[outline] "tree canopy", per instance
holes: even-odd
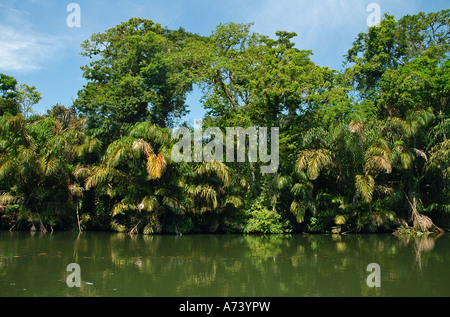
[[[55,105],[44,115],[33,114],[32,108],[41,98],[35,87],[19,83],[12,77],[0,73],[0,211],[1,227],[49,230],[112,230],[138,233],[243,232],[247,233],[322,232],[439,231],[450,228],[449,163],[450,10],[405,16],[398,19],[386,14],[379,24],[358,35],[345,57],[345,69],[340,71],[316,65],[310,58],[312,51],[295,48],[295,33],[281,30],[270,36],[252,32],[252,24],[219,24],[210,36],[201,36],[182,29],[170,30],[150,20],[135,18],[90,37],[82,43],[82,54],[88,61],[82,70],[87,83],[78,93],[78,97],[70,107]],[[189,109],[186,98],[196,85],[204,92],[201,101],[206,112],[202,128],[279,128],[279,166],[276,173],[261,173],[262,158],[244,162],[222,160],[181,162],[172,161],[171,151],[177,140],[172,139],[172,129],[180,126]],[[199,145],[206,147],[209,139],[205,138]]]

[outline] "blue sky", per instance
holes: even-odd
[[[230,22],[245,23],[254,22],[253,31],[266,35],[272,36],[279,30],[295,32],[299,35],[294,39],[297,48],[312,50],[313,54],[312,58],[315,64],[341,70],[343,56],[351,46],[358,33],[366,31],[368,27],[366,21],[369,14],[366,9],[370,3],[376,3],[380,6],[382,14],[386,12],[398,18],[407,14],[414,14],[420,11],[431,12],[450,8],[448,0],[397,0],[385,1],[363,0],[169,0],[113,0],[109,1],[103,0],[0,0],[0,72],[15,77],[18,82],[36,86],[43,98],[35,108],[35,112],[44,112],[57,103],[69,106],[85,83],[80,67],[90,62],[81,56],[80,44],[92,34],[104,31],[132,17],[140,17],[150,19],[171,29],[182,27],[191,32],[209,36],[218,24]],[[65,10],[72,1],[80,5],[81,26],[72,28],[67,25],[66,20],[70,13]],[[186,119],[201,118],[204,113],[198,100],[201,95],[197,92],[191,94],[187,100],[192,112]]]

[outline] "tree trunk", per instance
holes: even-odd
[[[79,202],[76,203],[76,208],[77,222],[79,230],[79,232],[80,234],[82,230],[81,229],[80,221],[79,216]]]

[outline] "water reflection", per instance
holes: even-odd
[[[403,239],[390,235],[232,235],[132,236],[125,234],[95,233],[73,234],[69,233],[37,234],[0,232],[0,296],[329,296],[450,296],[448,267],[450,240],[446,234],[440,237],[423,236],[418,239]],[[66,268],[69,263],[78,263],[81,268],[82,284],[81,288],[68,288],[65,282],[67,275]],[[369,263],[378,263],[381,268],[382,288],[369,288],[366,283],[367,273],[366,268]]]
[[[436,240],[444,235],[444,233],[441,233],[437,235],[429,235],[423,234],[425,235],[410,236],[406,235],[402,236],[398,236],[399,240],[406,245],[411,245],[416,255],[416,261],[420,269],[423,265],[422,260],[422,252],[431,252],[435,246]]]

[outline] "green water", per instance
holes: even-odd
[[[450,296],[450,237],[448,233],[436,238],[424,237],[420,239],[403,240],[389,234],[375,235],[348,235],[342,236],[320,235],[274,235],[270,236],[238,235],[130,236],[126,234],[104,233],[85,233],[78,237],[75,233],[31,234],[27,232],[0,232],[0,296],[130,296],[187,297],[200,296],[217,297],[354,296]],[[69,287],[66,280],[70,273],[66,270],[69,263],[76,263],[80,265],[81,287]],[[366,281],[371,272],[366,271],[369,263],[377,263],[380,267],[380,287],[369,287]]]

